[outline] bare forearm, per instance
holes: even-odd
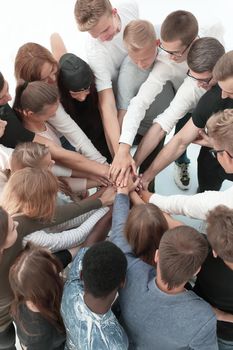
[[[122,125],[124,117],[126,113],[126,110],[121,109],[119,110],[118,111],[118,120],[120,127],[121,130],[122,126]]]
[[[117,108],[116,110],[115,98],[112,89],[107,89],[102,91],[98,93],[99,99],[99,106],[103,124],[104,128],[105,135],[108,146],[113,157],[116,152],[117,152],[119,144],[120,130],[120,126],[118,121]]]
[[[165,135],[164,131],[159,124],[155,123],[151,127],[147,132],[140,143],[138,147],[134,157],[136,164],[137,167],[141,165],[141,164],[153,150],[154,150]]]
[[[178,137],[174,137],[160,152],[156,158],[154,160],[148,169],[145,171],[144,176],[148,181],[150,181],[161,171],[165,168],[172,162],[175,160],[186,150],[187,146],[183,143],[181,141]]]

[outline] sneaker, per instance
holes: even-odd
[[[174,176],[174,180],[177,186],[182,190],[186,190],[190,188],[190,183],[189,168],[189,164],[185,163],[181,163],[181,164],[175,162]]]

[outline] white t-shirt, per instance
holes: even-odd
[[[121,28],[120,32],[116,34],[112,40],[103,42],[98,39],[94,39],[89,34],[87,44],[87,56],[88,62],[95,75],[97,91],[101,91],[112,87],[112,81],[116,79],[118,75],[119,69],[123,60],[126,56],[127,52],[124,46],[123,39],[123,33],[126,26],[130,21],[139,18],[138,7],[137,2],[130,0],[126,0],[120,2],[114,3],[113,6],[116,7],[121,21]]]
[[[204,94],[206,90],[198,86],[196,81],[190,77],[186,77],[183,83],[178,90],[174,98],[167,109],[162,113],[155,118],[153,122],[159,124],[163,130],[167,133],[171,132],[171,131],[178,121],[185,116],[188,112],[192,112],[196,106],[199,100]]]

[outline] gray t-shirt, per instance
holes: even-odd
[[[127,110],[131,99],[136,96],[139,90],[141,85],[145,82],[148,77],[150,73],[152,68],[145,70],[141,69],[127,56],[124,60],[121,66],[118,79],[117,90],[117,108],[120,109]],[[162,113],[169,105],[171,101],[174,97],[174,91],[171,83],[167,82],[162,91],[155,99],[147,111],[145,117],[142,121],[140,125],[138,130],[138,134],[144,135],[151,125],[156,116]]]

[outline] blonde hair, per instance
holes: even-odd
[[[13,173],[18,170],[28,167],[35,168],[41,168],[42,164],[41,164],[46,155],[50,153],[49,148],[43,144],[39,144],[35,142],[24,142],[26,143],[21,143],[17,145],[12,154],[11,159],[11,172]],[[70,196],[73,201],[77,202],[80,200],[79,195],[73,192],[68,183],[64,178],[60,177],[59,176],[58,181],[59,192],[60,191],[69,196]]]
[[[213,76],[216,81],[223,81],[233,76],[233,50],[224,54],[217,62],[213,70]]]
[[[213,115],[207,122],[207,129],[208,135],[221,145],[220,147],[227,150],[231,153],[233,153],[233,147],[232,143],[233,135],[233,109],[226,109],[223,111],[221,111]]]
[[[109,0],[77,0],[75,5],[74,14],[80,31],[88,31],[96,25],[101,17],[106,14],[111,14],[112,12],[112,6]]]
[[[145,47],[151,45],[155,42],[156,38],[156,35],[154,27],[149,21],[143,20],[132,20],[134,21],[129,22],[127,26],[126,26],[123,34],[123,38],[128,50],[131,50],[136,51]]]
[[[39,167],[40,169],[41,163],[41,162],[46,155],[50,152],[48,147],[42,144],[39,144],[35,142],[25,142],[17,145],[13,152],[11,156],[11,171],[14,172],[20,169],[27,167]]]
[[[16,171],[10,178],[3,191],[1,199],[1,204],[10,215],[21,213],[31,218],[37,219],[45,222],[52,221],[54,215],[56,203],[56,199],[58,188],[58,182],[55,176],[49,171],[44,169],[27,167],[23,169]]]

